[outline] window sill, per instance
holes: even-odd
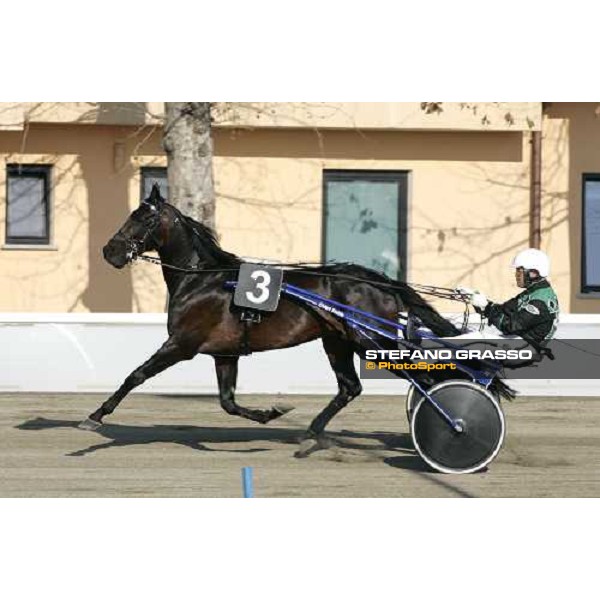
[[[580,292],[576,294],[576,298],[584,300],[588,299],[593,300],[591,299],[596,300],[600,299],[600,292],[592,292],[586,293]]]
[[[23,250],[38,251],[57,251],[58,247],[54,245],[32,244],[5,244],[0,246],[0,250],[25,251]]]

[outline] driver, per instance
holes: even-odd
[[[470,304],[492,325],[506,335],[516,335],[524,339],[540,353],[555,334],[558,322],[559,306],[557,297],[547,278],[550,272],[550,259],[545,253],[537,249],[529,248],[518,253],[511,264],[515,270],[516,285],[524,290],[513,298],[502,304],[492,302],[482,293],[466,289],[459,290],[469,297]]]

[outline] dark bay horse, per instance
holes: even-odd
[[[246,329],[240,318],[239,310],[232,302],[232,293],[224,289],[225,281],[236,281],[241,259],[219,247],[212,232],[208,228],[186,216],[164,200],[155,184],[149,198],[143,201],[104,248],[104,258],[118,270],[146,251],[157,251],[161,260],[164,278],[169,291],[168,338],[159,350],[127,377],[119,389],[80,425],[84,428],[95,429],[101,426],[103,418],[114,411],[124,397],[135,387],[178,362],[191,359],[198,353],[211,355],[215,362],[221,407],[228,413],[266,424],[292,408],[277,406],[265,410],[242,407],[236,403],[234,394],[242,346],[251,352],[288,348],[320,338],[338,382],[338,393],[309,426],[307,438],[316,439],[335,415],[363,390],[353,362],[353,355],[363,351],[356,333],[334,316],[323,310],[312,308],[283,296],[277,310]],[[457,336],[458,330],[438,313],[407,284],[394,281],[377,272],[351,263],[316,267],[308,274],[299,269],[284,270],[283,281],[394,321],[399,311],[410,311],[439,337]],[[396,286],[392,289],[384,287],[391,282]],[[189,270],[203,270],[200,274]]]

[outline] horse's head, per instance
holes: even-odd
[[[123,225],[109,241],[103,249],[103,254],[106,261],[116,268],[120,269],[146,251],[158,250],[161,244],[161,219],[166,202],[161,196],[158,185],[154,184],[149,197],[141,202],[139,207],[131,214]]]

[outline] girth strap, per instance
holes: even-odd
[[[242,325],[241,351],[240,352],[241,355],[251,355],[248,338],[249,334],[249,327],[253,324],[257,324],[261,322],[261,316],[260,312],[250,309],[243,309],[240,315],[240,321]]]

